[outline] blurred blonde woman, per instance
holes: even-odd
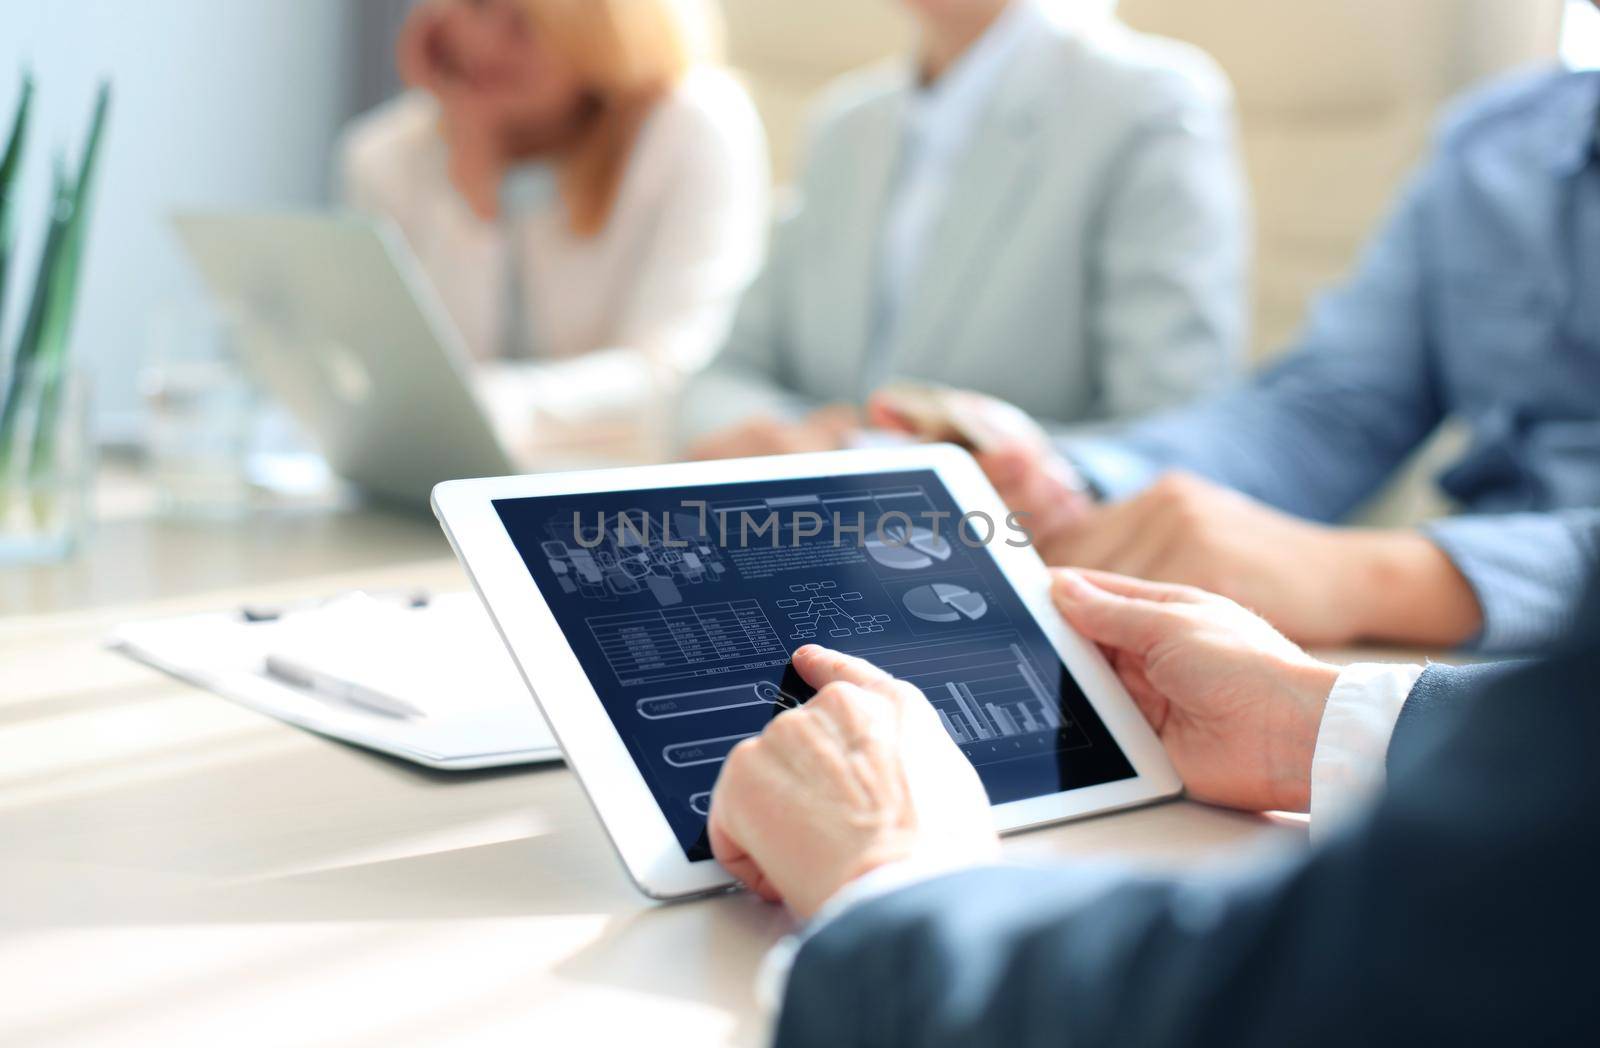
[[[758,263],[766,218],[768,176],[764,135],[746,93],[714,60],[721,28],[705,0],[424,0],[404,26],[396,51],[407,93],[363,117],[348,131],[341,158],[349,203],[397,222],[479,365],[480,389],[505,438],[526,457],[636,455],[653,446],[666,403],[685,377],[703,364],[723,334],[730,309]]]

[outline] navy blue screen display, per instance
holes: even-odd
[[[812,642],[861,656],[920,687],[997,804],[1133,777],[1135,771],[998,568],[987,544],[1025,540],[1005,522],[963,516],[934,471],[916,471],[495,501],[497,512],[689,859],[710,858],[705,826],[712,787],[728,751],[811,694],[788,662],[791,651]]]

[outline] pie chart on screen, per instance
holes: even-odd
[[[935,583],[928,585],[918,586],[906,592],[902,599],[903,606],[915,617],[928,622],[953,623],[965,620],[974,621],[983,617],[988,610],[986,602],[982,595],[957,585],[945,583]]]
[[[927,528],[913,527],[909,529],[886,527],[882,536],[869,539],[866,544],[867,551],[874,561],[886,567],[899,570],[918,570],[948,560],[952,552],[951,546],[941,535]]]

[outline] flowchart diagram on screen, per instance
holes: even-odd
[[[810,640],[822,635],[834,640],[883,633],[892,620],[889,615],[862,610],[856,607],[865,599],[860,591],[839,592],[837,581],[827,580],[789,585],[788,590],[795,596],[776,600],[776,607],[788,613],[788,619],[795,624],[791,637],[796,640]]]

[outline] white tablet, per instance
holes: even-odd
[[[1051,604],[1046,568],[970,456],[954,446],[934,445],[441,483],[433,492],[434,509],[636,885],[653,898],[677,897],[725,888],[732,878],[711,859],[705,825],[712,787],[728,751],[810,694],[788,663],[793,649],[814,642],[861,656],[920,686],[988,789],[999,830],[1009,831],[1171,797],[1182,788],[1157,739],[1096,648],[1067,628]]]

